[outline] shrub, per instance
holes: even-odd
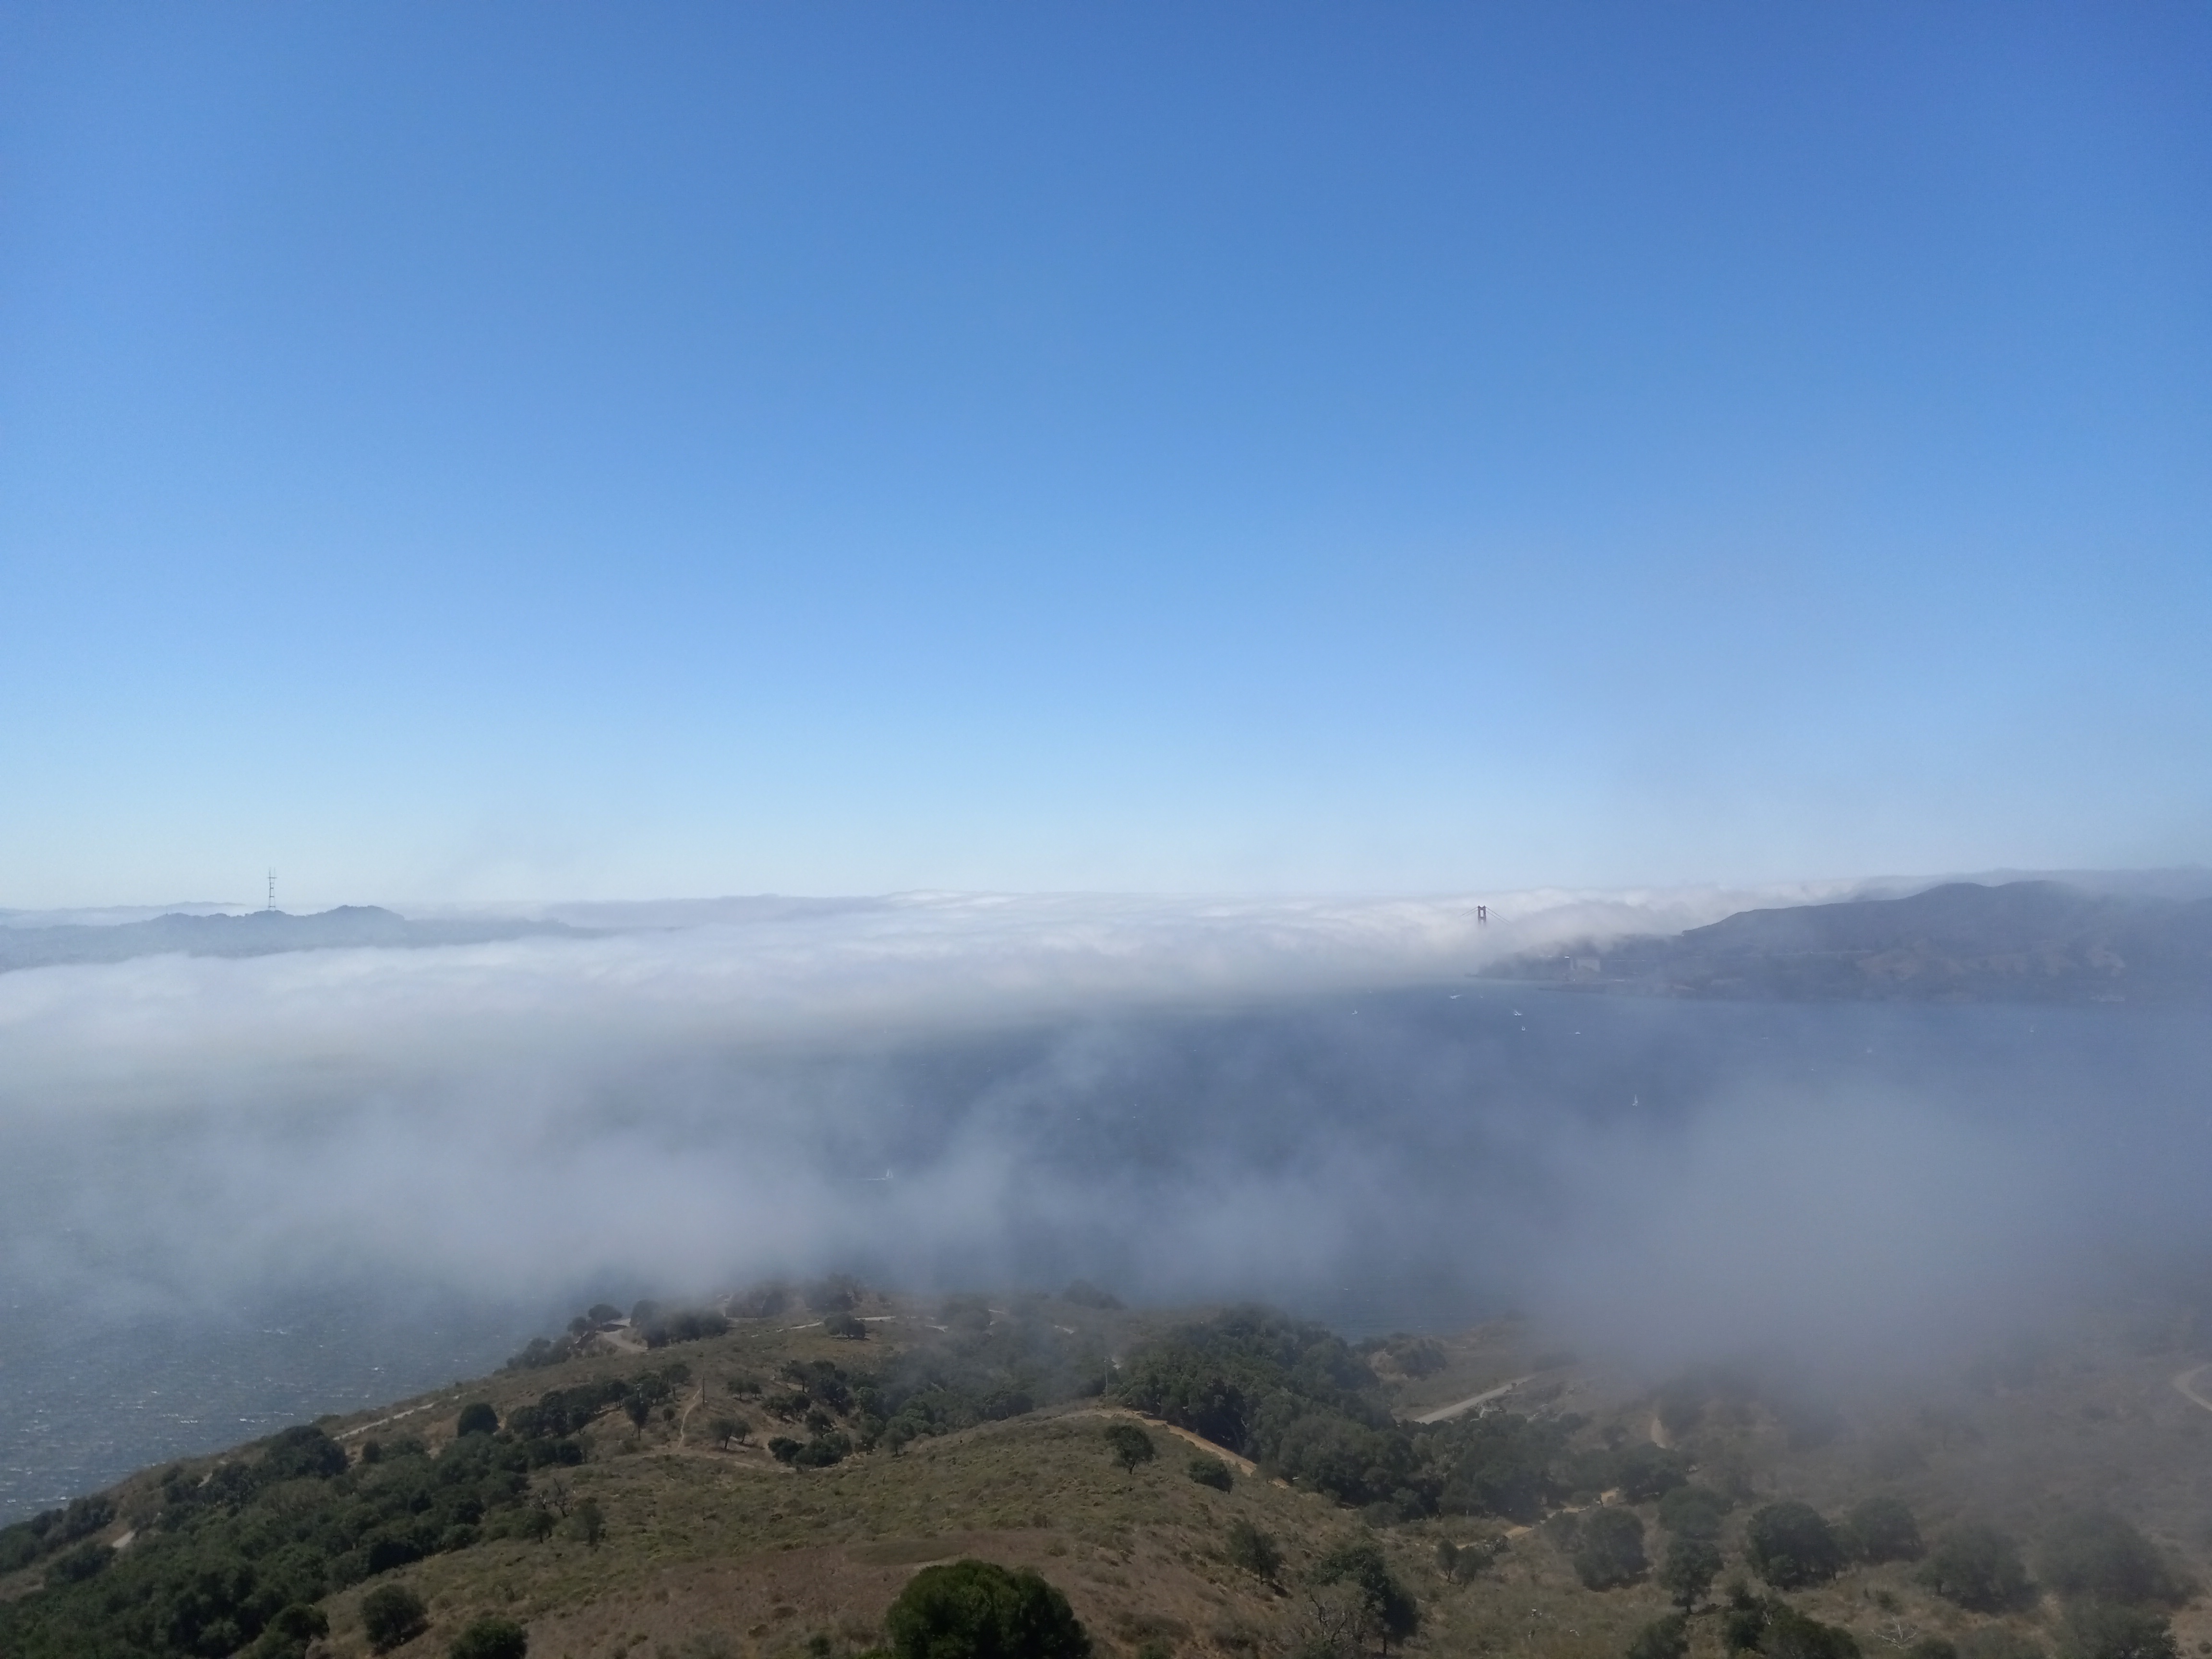
[[[1626,1649],[1626,1659],[1685,1659],[1689,1649],[1686,1616],[1679,1613],[1650,1622],[1639,1630]]]
[[[2016,1542],[1986,1524],[1969,1522],[1948,1529],[1933,1545],[1921,1570],[1921,1580],[1937,1594],[1972,1611],[1997,1613],[2026,1604],[2033,1594]]]
[[[838,1311],[826,1314],[822,1322],[825,1334],[834,1338],[853,1340],[866,1340],[868,1334],[866,1324],[860,1317],[849,1312]]]
[[[1577,1576],[1586,1588],[1595,1590],[1608,1589],[1632,1583],[1644,1573],[1648,1565],[1644,1549],[1644,1524],[1631,1510],[1617,1508],[1604,1508],[1588,1516],[1581,1528],[1579,1546],[1572,1557]]]
[[[528,1637],[521,1626],[508,1619],[489,1615],[471,1621],[455,1638],[449,1648],[450,1659],[526,1659]]]
[[[1657,1500],[1670,1492],[1683,1487],[1687,1481],[1686,1463],[1680,1453],[1645,1443],[1629,1447],[1618,1455],[1614,1480],[1626,1503],[1639,1504]]]
[[[1062,1594],[1030,1570],[1016,1571],[978,1560],[964,1559],[923,1569],[911,1579],[884,1617],[890,1652],[897,1659],[1090,1659],[1091,1642]]]
[[[1769,1659],[1858,1659],[1860,1650],[1856,1639],[1847,1630],[1826,1625],[1801,1613],[1779,1599],[1757,1597],[1740,1584],[1733,1590],[1723,1624],[1723,1641],[1729,1653],[1756,1652]]]
[[[1799,1502],[1789,1501],[1762,1506],[1751,1516],[1746,1532],[1746,1558],[1754,1572],[1777,1589],[1792,1589],[1821,1583],[1834,1577],[1844,1565],[1844,1551],[1828,1523],[1810,1506]]]
[[[1917,1523],[1909,1508],[1895,1497],[1875,1497],[1858,1504],[1847,1514],[1843,1529],[1843,1540],[1854,1559],[1871,1564],[1917,1559],[1924,1550]]]
[[[605,1519],[603,1508],[596,1498],[587,1498],[577,1505],[571,1518],[571,1523],[577,1535],[590,1547],[595,1548],[605,1536]]]
[[[2059,1643],[2061,1659],[2176,1659],[2177,1650],[2166,1616],[2147,1607],[2122,1606],[2091,1601],[2069,1605]]]
[[[262,1469],[264,1478],[271,1481],[306,1478],[327,1479],[344,1473],[349,1464],[345,1451],[318,1427],[305,1425],[286,1429],[268,1441]]]
[[[1779,1601],[1772,1603],[1759,1650],[1768,1659],[1859,1659],[1861,1650],[1856,1638],[1847,1630],[1821,1623]]]
[[[1061,1299],[1073,1304],[1103,1310],[1121,1310],[1124,1305],[1119,1297],[1080,1278],[1071,1282],[1061,1293]]]
[[[2001,1626],[1988,1626],[1968,1632],[1957,1643],[1956,1659],[2045,1659],[2045,1650],[2034,1640]]]
[[[375,1653],[384,1653],[412,1639],[428,1627],[428,1610],[421,1597],[402,1584],[386,1584],[369,1591],[362,1599],[360,1610],[364,1632]]]
[[[1219,1458],[1204,1453],[1196,1453],[1189,1458],[1187,1468],[1189,1478],[1194,1482],[1224,1492],[1232,1490],[1233,1478],[1230,1466]]]
[[[1676,1537],[1711,1540],[1719,1537],[1723,1519],[1731,1506],[1725,1496],[1704,1486],[1685,1485],[1671,1488],[1659,1499],[1658,1516],[1660,1524]]]
[[[805,1289],[804,1298],[808,1310],[822,1314],[848,1312],[859,1304],[866,1291],[858,1279],[848,1274],[834,1273]]]
[[[1224,1553],[1228,1563],[1267,1583],[1273,1583],[1282,1566],[1283,1558],[1276,1539],[1245,1518],[1232,1522],[1226,1535]]]
[[[84,1543],[55,1558],[46,1569],[47,1583],[61,1584],[77,1583],[93,1577],[106,1569],[115,1558],[115,1551],[105,1544],[94,1541]]]
[[[302,1659],[310,1644],[328,1637],[329,1619],[318,1607],[296,1601],[285,1606],[270,1620],[247,1652],[255,1659]]]
[[[499,1429],[500,1422],[496,1411],[489,1402],[475,1401],[465,1406],[459,1414],[456,1427],[456,1437],[475,1434],[495,1434]]]
[[[730,1327],[730,1319],[714,1309],[690,1309],[663,1311],[657,1310],[647,1318],[637,1322],[648,1347],[657,1349],[672,1344],[705,1340],[726,1334]]]

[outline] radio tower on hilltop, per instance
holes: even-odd
[[[275,890],[275,877],[273,868],[267,872],[267,895],[264,908],[265,911],[273,913],[276,909],[274,893]]]

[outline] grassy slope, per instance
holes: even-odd
[[[537,1476],[601,1503],[609,1523],[602,1543],[493,1541],[392,1573],[429,1600],[434,1621],[402,1659],[429,1659],[470,1617],[499,1610],[529,1624],[533,1659],[641,1655],[647,1659],[777,1658],[824,1637],[837,1652],[872,1643],[884,1610],[917,1564],[963,1553],[1036,1568],[1062,1588],[1109,1656],[1160,1638],[1182,1655],[1276,1653],[1290,1645],[1299,1601],[1227,1566],[1219,1552],[1228,1522],[1247,1517],[1284,1541],[1289,1583],[1322,1551],[1363,1530],[1358,1517],[1313,1496],[1255,1479],[1223,1495],[1187,1478],[1188,1445],[1159,1432],[1160,1459],[1127,1476],[1107,1455],[1097,1405],[1044,1411],[823,1469],[793,1472],[757,1449],[712,1450],[703,1426],[718,1415],[748,1418],[757,1443],[784,1428],[726,1390],[732,1376],[769,1377],[785,1358],[828,1358],[855,1370],[927,1332],[911,1308],[858,1345],[770,1321],[741,1324],[726,1337],[643,1355],[605,1356],[495,1379],[325,1425],[339,1434],[414,1405],[424,1407],[372,1433],[448,1439],[462,1401],[489,1398],[503,1413],[553,1388],[684,1359],[694,1373],[684,1415],[636,1432],[617,1415],[593,1426],[587,1464]],[[2066,1504],[2106,1503],[2129,1515],[2201,1577],[2212,1577],[2212,1417],[2169,1386],[2187,1352],[2092,1331],[1979,1388],[1953,1382],[1848,1407],[1825,1443],[1793,1446],[1781,1419],[1764,1405],[1717,1403],[1675,1438],[1708,1478],[1740,1478],[1757,1496],[1800,1497],[1832,1513],[1876,1491],[1904,1497],[1930,1534],[1955,1516],[1980,1513],[2030,1539]],[[1448,1584],[1433,1568],[1435,1540],[1500,1534],[1504,1524],[1453,1516],[1376,1533],[1427,1615],[1415,1652],[1613,1656],[1665,1603],[1650,1584],[1599,1595],[1583,1590],[1546,1532],[1515,1530],[1500,1560],[1468,1585]],[[1814,1616],[1852,1627],[1870,1655],[1896,1650],[1911,1633],[1959,1633],[1978,1622],[1918,1588],[1907,1565],[1860,1570],[1793,1600]],[[1554,1363],[1506,1403],[1589,1415],[1584,1442],[1651,1431],[1650,1393],[1600,1368]],[[1444,1369],[1392,1385],[1403,1411],[1455,1400],[1531,1370],[1539,1354],[1522,1328],[1508,1323],[1443,1343]],[[1054,1307],[1054,1316],[1122,1347],[1162,1322]],[[331,1659],[366,1654],[356,1607],[370,1583],[331,1598]],[[2212,1641],[2212,1615],[2200,1603],[2175,1619],[2184,1653]],[[120,1488],[125,1528],[151,1485],[143,1476]],[[2049,1607],[2009,1621],[2048,1639]],[[1719,1653],[1715,1620],[1699,1620],[1696,1651]],[[1656,1559],[1665,1540],[1647,1506],[1648,1543]],[[1747,1504],[1730,1516],[1730,1566]],[[21,1594],[36,1581],[26,1573],[0,1592]]]

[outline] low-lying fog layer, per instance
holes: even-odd
[[[1183,906],[1085,901],[921,900],[598,939],[43,969],[0,978],[0,1291],[27,1337],[0,1373],[0,1512],[12,1513],[175,1449],[228,1443],[273,1421],[428,1385],[496,1361],[519,1333],[581,1295],[696,1290],[836,1267],[902,1285],[1056,1285],[1080,1273],[1144,1299],[1271,1297],[1356,1329],[1449,1324],[1510,1303],[1650,1362],[1785,1343],[1818,1364],[1863,1367],[1978,1338],[2046,1297],[2202,1243],[2197,1177],[2212,1140],[2205,1022],[2112,1010],[1744,1006],[1607,999],[1469,978],[1500,951],[1602,929],[1703,922],[1741,901],[1713,893],[1660,901],[1501,902],[1485,927],[1463,904]],[[324,1333],[314,1364],[274,1357],[222,1416],[191,1409],[198,1358],[159,1354],[167,1405],[83,1408],[88,1357],[230,1331],[234,1344],[289,1317]]]

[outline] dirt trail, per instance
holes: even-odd
[[[2172,1386],[2188,1401],[2209,1412],[2212,1412],[2212,1398],[2209,1398],[2193,1385],[2193,1380],[2212,1367],[2207,1364],[2199,1364],[2179,1372],[2171,1379]]]
[[[341,1431],[331,1437],[341,1441],[362,1434],[422,1412],[434,1409],[446,1401],[432,1401],[368,1423]]]
[[[1411,1416],[1408,1420],[1418,1425],[1430,1425],[1445,1421],[1494,1400],[1500,1398],[1532,1380],[1534,1374],[1516,1378],[1464,1400]]]

